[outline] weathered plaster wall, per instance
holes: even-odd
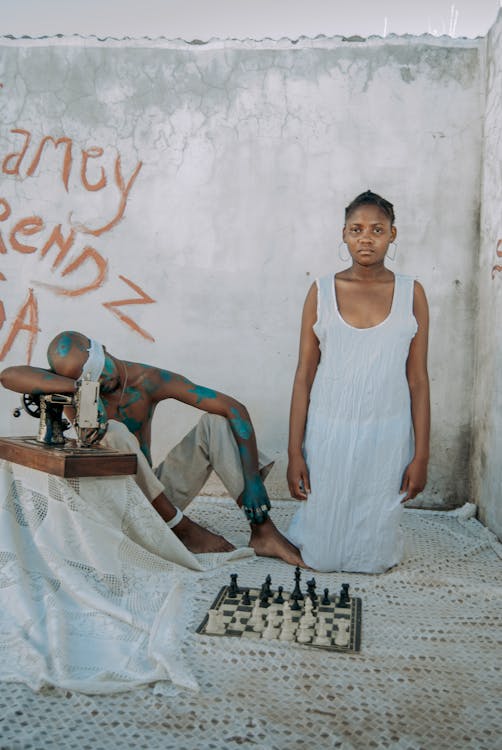
[[[61,327],[79,329],[103,341],[117,355],[155,363],[181,372],[201,383],[230,392],[249,405],[262,446],[278,460],[270,481],[273,495],[287,495],[284,472],[290,390],[296,362],[300,314],[304,297],[314,277],[343,267],[337,255],[345,204],[368,186],[394,201],[400,237],[395,270],[418,276],[429,294],[431,310],[431,371],[434,424],[430,480],[423,502],[460,504],[467,500],[472,388],[482,117],[479,41],[421,38],[373,39],[363,43],[334,40],[263,42],[213,42],[205,46],[169,43],[4,40],[0,48],[0,127],[2,270],[0,289],[6,318],[0,331],[1,364],[28,362],[44,365],[46,343]],[[156,415],[154,456],[176,440],[197,417],[194,411],[176,404],[163,404]],[[9,415],[16,397],[1,392],[0,433],[24,433],[35,425],[27,417],[16,422]],[[55,150],[49,141],[40,153],[41,138],[69,138]],[[62,239],[51,245],[52,232],[59,226]],[[133,298],[143,304],[114,303]]]
[[[481,245],[479,261],[479,299],[476,366],[475,409],[473,425],[473,497],[478,502],[481,519],[502,539],[502,290],[502,12],[486,40],[486,111],[484,129],[483,173],[481,227]]]

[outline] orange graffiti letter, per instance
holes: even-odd
[[[0,206],[2,209],[2,211],[0,215],[0,221],[4,221],[8,219],[11,213],[11,208],[9,204],[6,199],[2,198],[0,198]]]
[[[31,135],[28,131],[21,129],[14,129],[9,132],[21,134],[25,136],[25,143],[21,151],[8,154],[4,159],[2,165],[2,171],[6,174],[19,175],[19,169],[30,143]],[[16,159],[15,163],[13,167],[9,167],[9,163],[12,159]]]
[[[3,301],[0,301],[0,329],[2,328],[6,319],[4,306]],[[0,280],[1,280],[5,281],[6,279],[3,273],[0,272]]]
[[[53,269],[57,268],[60,263],[65,259],[73,244],[75,236],[73,228],[66,239],[63,237],[61,229],[62,229],[61,225],[57,225],[44,245],[41,250],[41,256],[44,257],[51,248],[55,245],[59,246],[60,251],[52,265]]]
[[[81,179],[84,186],[88,191],[98,191],[105,187],[107,183],[106,175],[102,166],[100,167],[101,177],[97,183],[90,183],[87,179],[87,166],[89,158],[100,158],[103,154],[103,149],[99,147],[92,147],[86,150],[82,150]]]
[[[493,281],[494,277],[495,279],[495,273],[502,272],[502,266],[500,265],[495,265],[492,269],[491,276]],[[500,239],[497,244],[496,251],[496,252],[497,257],[502,257],[502,250],[498,250],[502,245],[502,239]]]
[[[106,278],[107,266],[107,261],[92,247],[86,246],[80,255],[65,268],[61,275],[64,276],[71,274],[77,269],[84,265],[87,260],[92,260],[96,264],[97,272],[95,279],[91,283],[75,289],[71,289],[41,282],[37,285],[46,287],[57,294],[72,297],[76,297],[96,289],[102,286]]]
[[[32,289],[29,289],[28,298],[18,313],[5,343],[0,352],[0,361],[3,360],[10,350],[14,341],[21,331],[26,331],[30,334],[27,349],[27,364],[29,365],[31,361],[32,352],[37,336],[40,331],[38,324],[38,305]],[[27,317],[29,322],[25,323]]]
[[[16,236],[18,233],[24,236],[30,236],[39,232],[44,228],[44,221],[39,217],[33,216],[21,220],[15,225],[10,234],[9,237],[13,249],[19,252],[26,254],[32,253],[36,251],[38,247],[23,244],[18,240]]]
[[[65,144],[66,149],[64,159],[62,173],[63,182],[66,190],[68,193],[68,184],[72,163],[72,140],[66,137],[62,137],[56,140],[51,136],[46,136],[41,141],[39,147],[31,164],[27,172],[27,176],[32,176],[34,173],[39,163],[44,147],[47,142],[52,142],[57,149],[60,144]]]
[[[138,163],[126,185],[121,170],[121,160],[118,154],[115,165],[115,180],[121,194],[118,210],[114,218],[104,226],[96,229],[91,229],[83,225],[77,225],[77,228],[80,232],[90,234],[97,237],[111,229],[122,219],[126,206],[128,195],[137,176],[142,166],[142,161]]]
[[[129,298],[102,303],[104,307],[117,316],[123,322],[143,337],[153,342],[155,339],[128,316],[120,310],[115,308],[123,305],[154,304],[155,300],[145,293],[140,287],[130,280],[119,274],[119,278],[132,288],[141,298]]]
[[[3,208],[2,212],[0,215],[0,221],[4,221],[9,218],[11,213],[11,209],[9,203],[4,199],[0,197],[0,208]],[[4,242],[1,232],[0,233],[0,254],[7,254],[7,249]]]

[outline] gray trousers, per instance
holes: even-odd
[[[230,495],[235,499],[239,497],[244,487],[241,461],[237,446],[227,419],[218,415],[205,413],[192,430],[169,452],[164,460],[153,470],[141,450],[137,439],[123,423],[113,420],[109,420],[107,433],[101,442],[105,447],[124,452],[132,452],[137,455],[138,466],[135,478],[138,485],[150,502],[154,501],[162,492],[177,507],[184,509],[196,495],[200,493],[212,470],[218,475]],[[259,467],[261,476],[264,480],[273,465],[273,461],[259,451]]]

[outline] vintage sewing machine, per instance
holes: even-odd
[[[27,413],[40,420],[37,441],[48,446],[62,446],[67,442],[64,433],[72,425],[64,416],[64,409],[69,407],[74,411],[75,416],[73,425],[77,436],[76,445],[80,448],[89,447],[100,442],[107,429],[106,415],[99,408],[99,383],[88,380],[80,380],[78,384],[78,389],[75,394],[44,394],[38,395],[24,394],[21,399],[22,406]],[[12,414],[16,417],[21,417],[21,408],[16,408]]]
[[[33,417],[40,420],[37,437],[0,437],[0,458],[65,477],[103,476],[136,474],[137,455],[117,452],[99,445],[108,427],[106,414],[100,405],[98,381],[80,380],[75,394],[23,394],[21,398],[22,409],[18,407],[13,412],[14,417],[20,417],[23,410]],[[69,439],[64,434],[73,425],[77,439]],[[71,424],[64,414],[64,408],[70,409],[73,415]]]

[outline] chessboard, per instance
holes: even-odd
[[[300,585],[301,574],[298,567],[295,574],[296,586],[291,594],[285,593],[282,586],[272,591],[270,575],[260,588],[245,588],[237,586],[237,575],[232,573],[230,585],[222,587],[196,632],[204,635],[237,637],[247,639],[276,640],[304,645],[309,647],[347,653],[359,652],[361,645],[362,604],[360,597],[349,596],[349,584],[343,584],[339,594],[330,595],[328,588],[321,594],[316,593],[315,578],[307,582],[307,592],[302,592]]]

